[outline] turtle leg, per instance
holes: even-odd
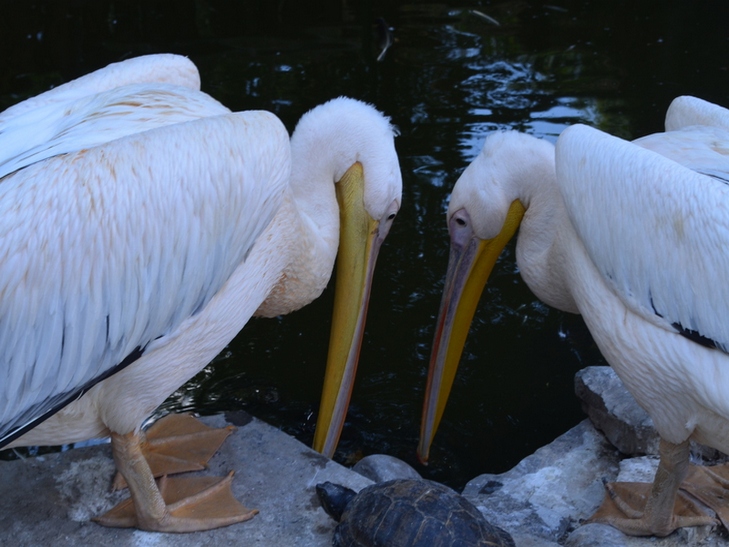
[[[110,511],[94,520],[102,525],[116,527],[137,527],[144,530],[166,532],[186,532],[212,529],[248,520],[259,511],[247,509],[234,498],[230,489],[232,473],[222,479],[215,477],[197,477],[169,479],[165,475],[157,485],[141,448],[141,438],[137,432],[122,435],[112,433],[112,446],[115,463],[129,486],[131,498],[122,502]]]
[[[141,449],[155,479],[164,475],[171,475],[185,472],[203,470],[210,459],[220,447],[226,438],[236,429],[232,426],[221,428],[210,428],[189,414],[178,414],[172,413],[158,420],[144,433],[140,433],[142,439]],[[127,484],[122,474],[118,471],[112,483],[115,490],[126,488]]]
[[[606,499],[596,513],[587,520],[591,522],[600,522],[609,524],[627,534],[635,536],[647,536],[652,535],[663,537],[680,527],[716,524],[716,519],[703,511],[685,494],[678,489],[689,469],[689,442],[674,444],[661,439],[660,448],[660,462],[652,486],[641,483],[618,483],[606,484],[607,492]]]

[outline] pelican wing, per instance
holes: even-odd
[[[680,96],[673,100],[669,106],[666,116],[665,125],[666,131],[672,131],[685,128],[692,126],[710,126],[722,128],[729,131],[729,110],[720,106],[698,98],[690,96]]]
[[[166,84],[131,84],[61,104],[51,103],[17,115],[4,122],[0,121],[0,178],[36,162],[57,155],[94,147],[130,134],[180,122],[227,113],[228,109],[207,95],[184,87]]]
[[[200,78],[196,66],[186,57],[172,54],[155,54],[130,59],[109,65],[14,105],[0,113],[0,127],[15,117],[50,105],[61,111],[63,106],[88,96],[131,84],[146,83],[162,83],[185,87],[194,90],[200,90]]]
[[[0,447],[39,419],[50,414],[101,379],[142,354],[148,343],[171,332],[185,319],[203,308],[242,262],[276,211],[290,172],[288,135],[278,119],[267,112],[251,112],[210,117],[161,127],[28,165],[0,181],[0,348]]]
[[[220,103],[199,91],[200,81],[196,66],[185,57],[169,54],[160,54],[140,57],[112,64],[17,104],[0,113],[0,178],[32,163],[56,155],[95,146],[129,134],[169,124],[229,112]]]
[[[679,331],[706,345],[714,345],[727,352],[729,345],[729,251],[729,186],[716,178],[701,174],[680,164],[685,161],[700,171],[699,143],[714,142],[702,151],[715,169],[725,177],[729,169],[728,157],[722,152],[729,143],[729,134],[713,129],[710,138],[704,138],[702,128],[696,128],[687,146],[692,152],[683,158],[683,140],[665,141],[658,147],[663,155],[584,126],[575,126],[565,130],[558,140],[556,151],[557,180],[572,223],[597,269],[629,308],[648,317],[658,315]],[[654,143],[665,138],[657,135],[646,139]],[[671,132],[671,138],[680,136]]]

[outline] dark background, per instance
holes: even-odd
[[[277,114],[291,130],[303,112],[332,97],[346,95],[372,102],[402,130],[397,142],[404,182],[403,207],[380,254],[352,406],[335,460],[348,464],[369,453],[389,453],[410,462],[424,475],[460,488],[477,473],[504,471],[584,418],[573,392],[573,373],[585,366],[604,363],[580,318],[549,309],[534,298],[518,276],[510,246],[493,275],[478,310],[451,399],[426,469],[415,462],[415,453],[430,344],[446,266],[448,241],[444,215],[450,189],[490,131],[511,127],[554,141],[567,124],[588,123],[628,139],[661,130],[665,110],[673,96],[691,94],[729,106],[728,13],[726,2],[580,2],[572,0],[483,2],[325,1],[98,1],[16,2],[0,2],[0,109],[112,62],[148,53],[171,52],[187,55],[200,67],[203,89],[234,110],[267,109]],[[215,362],[167,401],[165,407],[211,413],[240,407],[310,444],[315,423],[328,339],[332,299],[331,290],[309,307],[281,319],[252,321]],[[380,62],[377,17],[392,27],[395,42]]]

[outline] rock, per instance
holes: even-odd
[[[602,501],[604,493],[602,479],[614,480],[618,471],[618,453],[592,425],[587,419],[574,428],[520,462],[517,466],[503,474],[488,474],[477,477],[468,483],[463,491],[463,495],[478,507],[489,522],[504,529],[512,535],[518,546],[539,545],[557,545],[566,535],[594,512]]]
[[[598,523],[589,523],[579,527],[569,535],[564,544],[567,547],[627,547],[629,539],[626,535],[611,526]]]
[[[653,456],[621,459],[621,455],[587,419],[527,458],[505,473],[480,475],[468,483],[462,493],[484,514],[488,521],[510,533],[518,547],[683,547],[688,546],[714,547],[727,546],[720,529],[706,526],[680,529],[666,538],[629,537],[611,526],[596,523],[582,524],[602,502],[604,496],[603,479],[610,481],[625,480],[652,481],[658,459]]]
[[[575,392],[582,402],[583,409],[597,429],[603,432],[609,441],[622,453],[628,456],[657,455],[660,438],[654,427],[652,419],[638,404],[611,367],[607,366],[591,366],[577,372],[575,376]],[[725,456],[718,451],[707,446],[692,442],[691,447],[692,455],[707,462],[725,461]]]
[[[626,536],[616,529],[608,525],[595,523],[589,523],[578,528],[567,537],[563,545],[567,547],[696,547],[726,547],[726,541],[717,533],[712,531],[712,527],[693,527],[680,529],[667,537],[662,538],[648,537],[634,537]]]
[[[209,468],[197,474],[223,476],[232,470],[236,471],[232,486],[234,496],[247,507],[260,509],[260,513],[250,521],[210,531],[185,534],[167,534],[128,529],[106,528],[89,521],[90,517],[108,509],[126,493],[111,492],[111,480],[115,469],[109,444],[80,448],[21,460],[0,461],[0,545],[28,546],[49,545],[60,547],[83,545],[126,547],[152,546],[159,547],[180,547],[208,545],[239,545],[267,547],[274,545],[297,547],[330,547],[335,523],[322,509],[315,492],[315,484],[328,480],[345,485],[357,491],[372,483],[368,479],[315,452],[292,437],[242,412],[232,412],[225,415],[202,418],[207,425],[218,427],[231,423],[238,427],[209,462]]]
[[[329,481],[347,485],[357,491],[372,481],[321,456],[287,435],[241,412],[203,419],[209,425],[220,426],[227,422],[239,426],[202,474],[223,475],[233,468],[239,470],[233,482],[233,494],[243,503],[262,512],[249,522],[208,532],[189,534],[162,534],[103,528],[87,520],[113,505],[122,494],[110,492],[109,483],[114,468],[108,445],[87,447],[0,464],[0,545],[45,545],[154,546],[221,545],[285,545],[295,547],[331,546],[334,523],[322,508],[314,490],[316,483]],[[582,524],[602,502],[604,494],[602,480],[652,481],[657,463],[656,456],[626,458],[587,419],[504,473],[480,475],[469,482],[462,492],[491,523],[509,532],[519,547],[632,547],[727,546],[721,529],[709,527],[684,528],[665,538],[633,538],[603,524]],[[622,385],[607,367],[593,367],[580,373],[584,399],[603,412],[590,413],[618,422],[626,416],[639,417],[631,425],[615,423],[612,431],[621,431],[623,441],[636,426],[647,427],[644,419],[625,403],[627,393],[619,394]],[[378,480],[417,474],[410,466],[390,456],[378,455],[362,459],[357,470]],[[646,440],[645,431],[638,431],[636,438],[625,442],[635,447]]]
[[[590,417],[548,445],[539,449],[506,473],[481,475],[468,483],[463,493],[484,515],[490,522],[508,531],[520,547],[553,547],[560,545],[571,547],[674,547],[690,545],[706,547],[718,547],[726,544],[719,529],[711,526],[683,528],[664,538],[641,538],[627,536],[610,526],[594,523],[582,524],[601,504],[605,494],[602,481],[635,481],[652,482],[659,459],[654,455],[626,458],[624,453],[656,452],[658,436],[653,429],[651,420],[624,388],[621,382],[609,367],[590,367],[577,374],[576,388]],[[599,428],[607,432],[604,436],[590,421],[594,419]]]
[[[625,459],[620,462],[618,474],[615,480],[621,482],[652,482],[655,476],[656,471],[658,467],[659,460],[659,456],[644,456]]]
[[[658,454],[659,438],[651,418],[637,403],[633,397],[626,389],[611,367],[605,366],[592,366],[579,371],[575,376],[575,390],[584,410],[596,428],[603,432],[610,442],[622,453],[629,456],[652,454]]]
[[[363,458],[353,466],[353,470],[376,483],[396,479],[422,479],[420,475],[415,469],[405,462],[395,457],[384,454],[374,454]]]

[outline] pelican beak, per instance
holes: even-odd
[[[432,349],[422,418],[418,457],[423,464],[427,464],[430,447],[444,411],[474,314],[484,287],[498,257],[519,226],[525,210],[521,202],[515,200],[511,205],[500,233],[493,239],[483,240],[472,234],[463,242],[458,241],[451,230],[451,244],[446,278],[438,316]]]
[[[380,222],[369,215],[364,206],[364,178],[362,165],[357,161],[335,186],[340,210],[340,241],[337,259],[337,275],[330,343],[323,390],[313,445],[315,450],[331,458],[337,446],[344,422],[352,391],[364,329],[372,279],[377,256],[385,234],[381,235]]]

